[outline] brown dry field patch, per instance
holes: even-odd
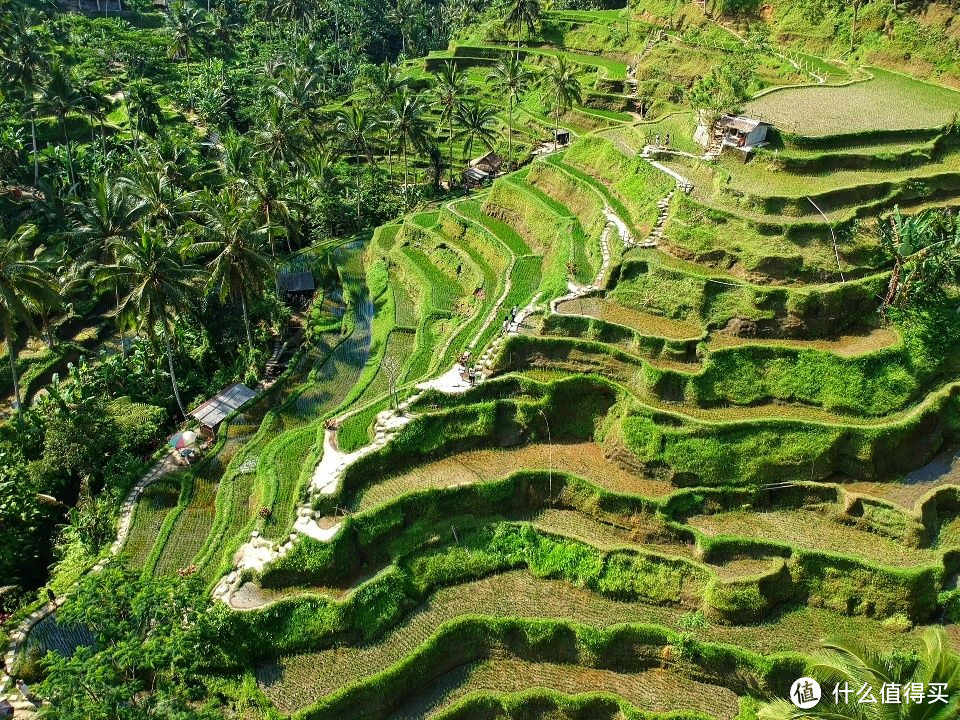
[[[695,323],[673,319],[628,308],[609,298],[587,297],[560,303],[557,308],[560,314],[581,315],[631,328],[644,335],[680,340],[698,338],[703,334],[702,328]]]
[[[555,618],[602,628],[619,623],[644,623],[679,629],[678,621],[687,612],[685,608],[653,605],[609,599],[566,582],[536,578],[524,570],[509,572],[439,590],[409,616],[405,622],[378,643],[359,647],[344,646],[284,657],[256,668],[258,683],[281,712],[291,712],[308,705],[333,692],[390,667],[424,643],[445,622],[464,615],[477,614],[492,617]],[[921,628],[903,634],[884,627],[878,621],[863,617],[844,617],[823,609],[805,607],[785,612],[770,623],[742,627],[711,624],[693,631],[698,640],[739,645],[759,653],[772,653],[785,651],[810,652],[818,648],[824,637],[867,640],[883,647],[909,649],[918,647]]]
[[[715,332],[711,334],[708,349],[713,350],[750,345],[758,345],[802,349],[820,350],[833,353],[843,357],[853,357],[896,345],[900,339],[899,334],[891,328],[877,328],[862,334],[844,335],[836,338],[811,340],[752,338],[739,337],[723,332]]]
[[[448,457],[421,465],[391,477],[386,478],[363,490],[353,502],[355,509],[362,511],[384,503],[412,490],[451,487],[499,479],[521,469],[531,469],[547,471],[551,468],[576,475],[612,491],[637,494],[647,497],[662,497],[673,491],[674,487],[668,482],[635,475],[608,460],[600,446],[592,442],[573,442],[571,443],[533,444],[507,449],[489,449],[461,452]]]
[[[698,710],[717,720],[732,720],[738,713],[739,705],[737,696],[726,688],[695,681],[668,670],[654,669],[633,673],[624,673],[564,664],[527,662],[513,659],[494,659],[477,663],[445,673],[430,689],[414,697],[399,710],[387,716],[391,720],[410,720],[432,717],[440,710],[470,693],[480,692],[509,693],[536,687],[552,689],[570,695],[592,692],[610,693],[621,697],[642,710],[661,712],[681,710]]]
[[[894,503],[909,510],[915,509],[916,504],[928,494],[945,485],[960,485],[960,448],[950,447],[941,451],[926,465],[907,474],[901,482],[861,481],[841,484],[843,488],[851,492],[867,495]]]
[[[695,558],[697,550],[695,544],[680,542],[678,538],[672,537],[669,529],[658,523],[652,515],[646,523],[629,528],[598,521],[572,510],[549,509],[518,518],[546,532],[571,538],[585,543],[600,550],[606,551],[624,547],[633,548],[638,547],[664,555],[677,556],[691,559]]]
[[[738,510],[710,515],[698,515],[688,518],[688,524],[710,535],[728,535],[789,543],[803,548],[837,553],[852,557],[859,557],[884,565],[915,567],[939,562],[938,553],[931,550],[906,547],[901,543],[883,536],[843,524],[817,512],[809,510],[786,510],[751,512]]]

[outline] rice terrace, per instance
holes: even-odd
[[[4,643],[0,717],[111,720],[419,720],[950,720],[960,717],[960,12],[957,0],[251,0],[0,0],[0,334],[9,364],[0,374],[0,622]]]

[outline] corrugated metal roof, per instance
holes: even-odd
[[[749,133],[756,129],[759,125],[768,125],[770,124],[759,120],[742,116],[734,116],[726,115],[720,119],[720,124],[725,127],[734,129],[744,133]]]
[[[256,392],[241,383],[238,383],[225,389],[193,410],[190,415],[203,425],[210,428],[216,428],[227,416],[236,411],[256,396]]]

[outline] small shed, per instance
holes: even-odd
[[[482,186],[490,180],[491,174],[477,167],[467,167],[463,173],[463,181],[464,185],[474,187]]]
[[[240,382],[226,388],[189,413],[195,419],[205,428],[214,431],[225,418],[242,407],[256,396],[256,392]]]
[[[563,146],[568,145],[570,141],[570,131],[565,129],[560,129],[555,131],[554,135],[556,144]]]
[[[278,293],[287,297],[296,297],[301,298],[313,296],[315,289],[315,285],[312,272],[308,270],[299,271],[293,270],[286,270],[278,273],[277,278],[277,285]]]
[[[717,128],[723,132],[723,142],[724,146],[737,148],[746,151],[765,144],[768,132],[771,127],[769,123],[757,119],[741,116],[724,115],[717,123]]]
[[[471,161],[470,167],[478,170],[490,176],[497,175],[501,170],[503,163],[503,159],[497,154],[491,150],[484,155]]]

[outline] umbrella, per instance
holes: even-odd
[[[174,434],[171,438],[168,444],[175,449],[183,449],[195,443],[198,437],[195,432],[187,430]]]

